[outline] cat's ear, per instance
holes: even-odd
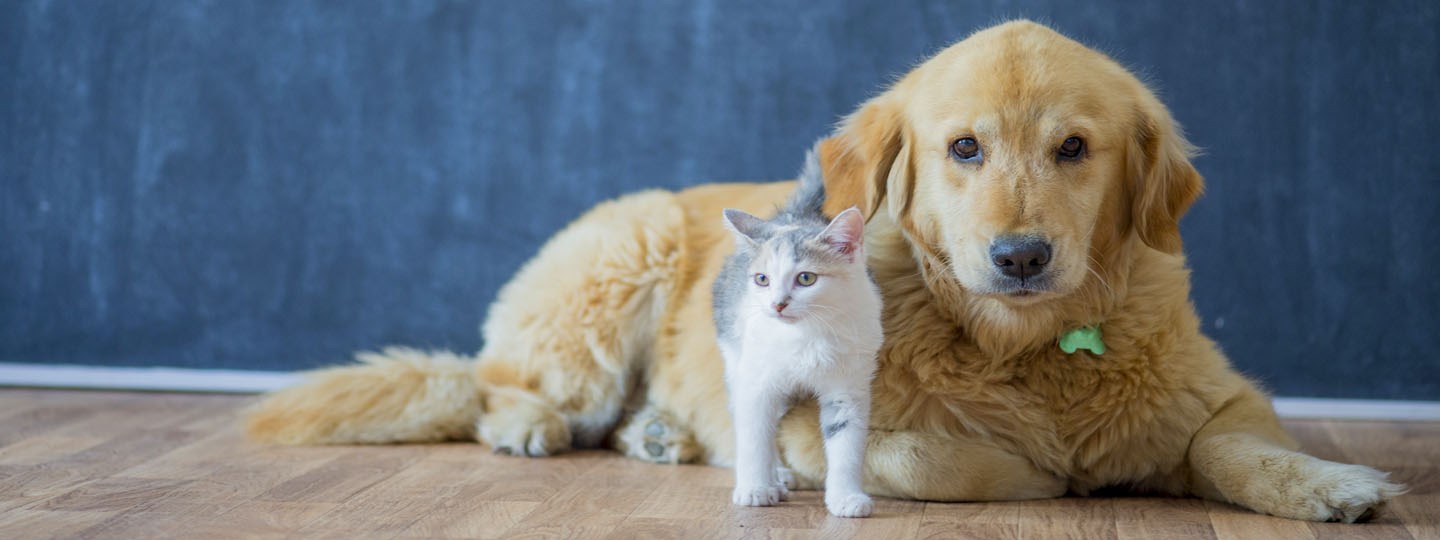
[[[752,244],[760,242],[760,237],[767,225],[764,220],[741,210],[733,209],[725,209],[723,212],[727,228],[737,235],[737,239],[742,239]]]
[[[835,217],[821,234],[821,239],[841,254],[850,255],[859,250],[863,243],[863,237],[864,217],[859,208],[852,206]]]

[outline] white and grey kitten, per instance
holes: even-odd
[[[827,221],[821,211],[825,191],[814,152],[810,153],[798,189],[774,219],[765,220],[732,208],[724,211],[725,222],[735,234],[738,249],[727,260],[714,285],[714,311],[720,348],[725,359],[726,381],[736,433],[736,485],[731,499],[736,505],[770,506],[788,498],[788,489],[781,478],[775,440],[777,425],[794,396],[814,395],[818,400],[827,463],[825,503],[830,513],[841,517],[865,517],[873,512],[873,503],[861,488],[870,403],[870,384],[876,368],[876,354],[883,340],[880,293],[866,270],[863,242],[863,215],[854,207]]]

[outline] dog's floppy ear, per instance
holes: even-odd
[[[1160,101],[1147,91],[1142,96],[1128,169],[1129,189],[1132,195],[1132,223],[1142,242],[1164,253],[1180,254],[1183,248],[1179,227],[1179,220],[1203,191],[1203,179],[1189,160],[1195,152]]]
[[[824,213],[833,216],[850,207],[859,207],[867,221],[888,197],[891,211],[899,215],[907,208],[912,174],[907,154],[903,116],[895,96],[897,90],[893,89],[887,93],[872,99],[842,122],[833,135],[819,143],[819,154],[826,192]]]

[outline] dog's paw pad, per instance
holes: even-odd
[[[621,428],[615,432],[615,447],[630,457],[654,463],[669,464],[687,463],[697,460],[700,454],[700,447],[690,432],[679,428],[677,422],[667,414],[662,413],[652,406],[648,406],[638,412]]]

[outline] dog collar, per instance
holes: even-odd
[[[1067,354],[1071,354],[1078,350],[1085,349],[1096,355],[1102,355],[1106,349],[1102,337],[1102,332],[1098,325],[1075,328],[1063,334],[1059,340],[1059,348]]]

